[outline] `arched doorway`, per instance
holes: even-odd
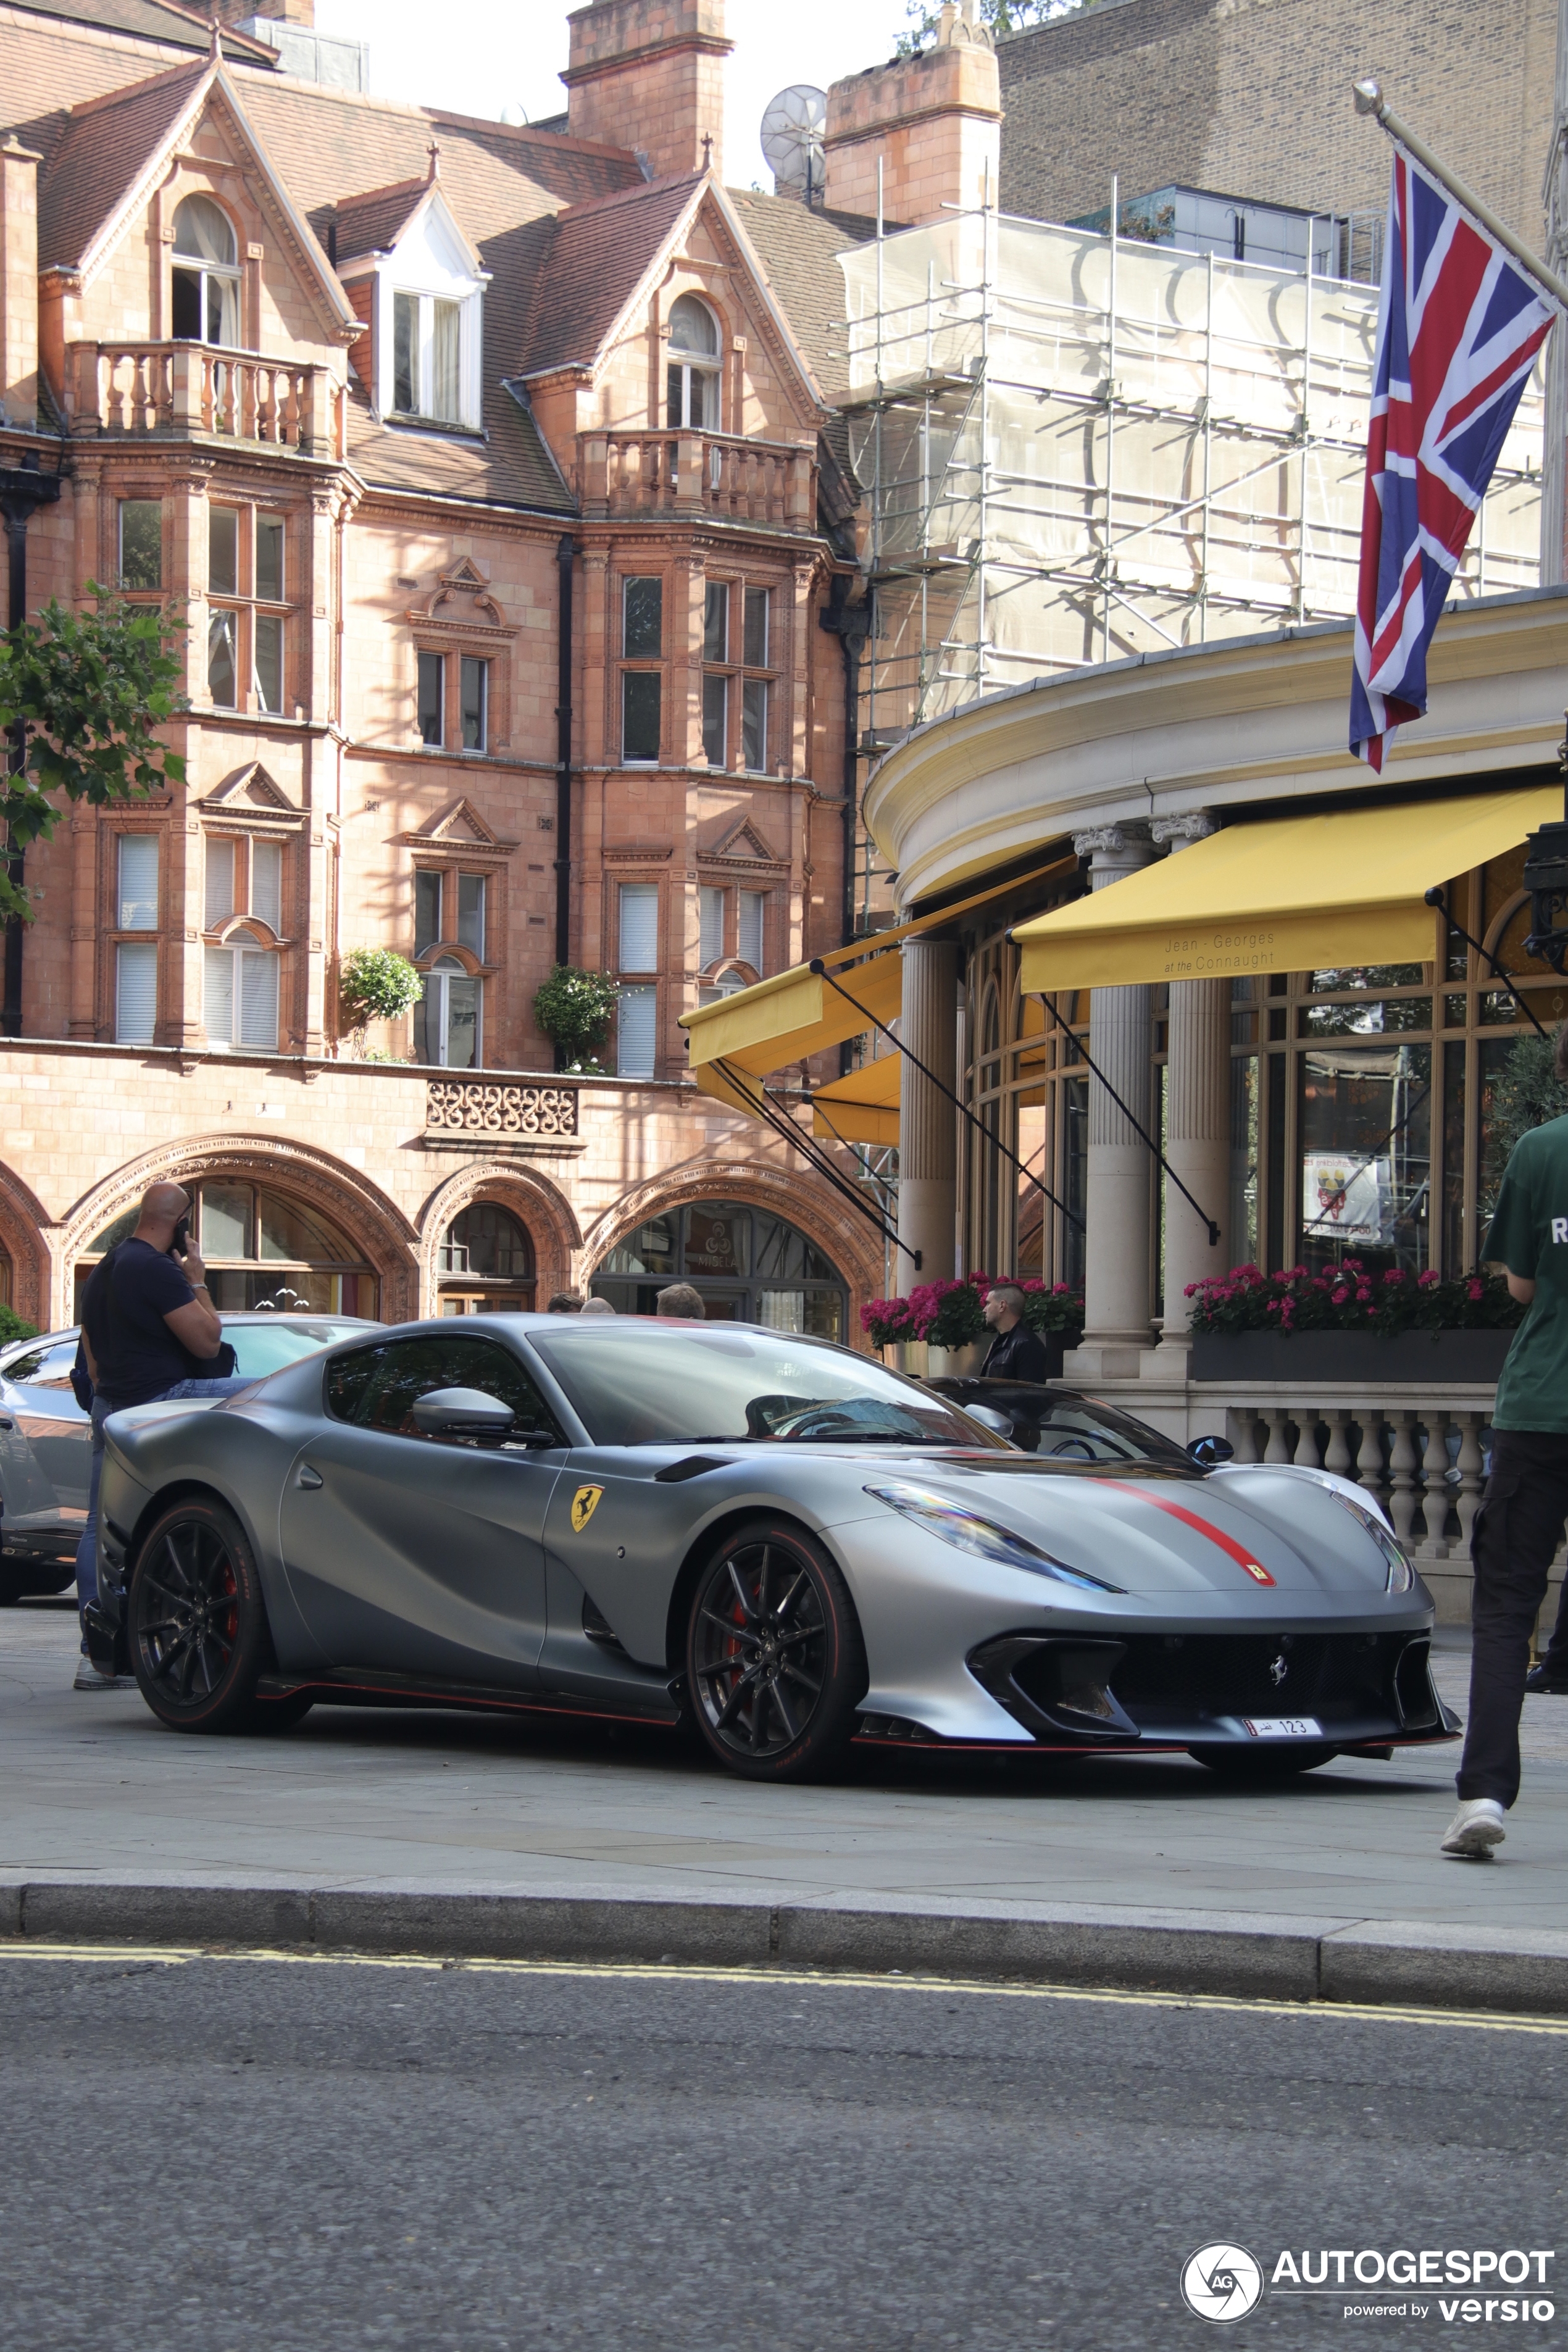
[[[506,1209],[492,1202],[478,1202],[460,1212],[448,1227],[437,1254],[438,1312],[445,1317],[480,1312],[531,1312],[534,1304],[535,1267],[531,1239],[519,1220]]]
[[[192,1182],[193,1225],[206,1268],[210,1297],[219,1311],[231,1313],[268,1307],[376,1318],[379,1311],[379,1283],[363,1253],[319,1213],[269,1182],[258,1183],[227,1175]],[[77,1311],[88,1276],[103,1255],[135,1229],[140,1209],[133,1205],[91,1239],[75,1267]]]
[[[701,1294],[709,1320],[736,1320],[843,1341],[847,1338],[848,1286],[836,1265],[805,1234],[772,1213],[742,1203],[704,1201],[665,1211],[628,1234],[605,1256],[590,1286],[624,1314],[654,1314],[658,1292],[670,1281],[686,1280]]]

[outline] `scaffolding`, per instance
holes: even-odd
[[[869,510],[863,554],[874,608],[861,684],[861,750],[874,757],[910,729],[984,694],[1043,676],[1354,612],[1377,289],[1321,273],[1310,228],[1303,271],[1260,266],[1109,234],[1010,218],[990,206],[877,238],[839,257],[847,288],[850,449]],[[1520,406],[1452,593],[1468,598],[1535,585],[1538,579],[1543,396],[1539,368]],[[1114,184],[1109,222],[1121,220]]]

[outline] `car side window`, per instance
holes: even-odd
[[[74,1337],[68,1340],[57,1343],[51,1347],[33,1350],[11,1361],[5,1369],[4,1378],[15,1384],[69,1390],[71,1370],[77,1354],[77,1341]]]
[[[327,1393],[329,1410],[336,1418],[430,1444],[412,1418],[415,1399],[436,1391],[457,1388],[475,1390],[509,1405],[515,1414],[514,1439],[542,1432],[555,1442],[564,1442],[534,1382],[520,1362],[497,1342],[479,1338],[428,1336],[384,1343],[338,1360],[328,1367]]]

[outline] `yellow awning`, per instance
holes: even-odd
[[[822,1140],[898,1147],[902,1055],[894,1052],[867,1063],[846,1076],[816,1090],[812,1096],[814,1134]]]
[[[1265,820],[1223,830],[1086,898],[1018,927],[1012,935],[1021,949],[1020,986],[1028,993],[1238,974],[1432,961],[1435,920],[1424,895],[1522,842],[1529,831],[1562,814],[1560,787],[1543,786],[1399,806],[1347,807],[1317,815]]]
[[[706,1066],[721,1059],[731,1072],[761,1076],[860,1035],[877,1020],[891,1025],[901,1010],[901,961],[897,951],[903,940],[952,920],[1011,890],[1069,869],[1074,860],[1058,858],[1034,873],[990,885],[957,904],[830,951],[821,959],[854,1003],[804,964],[679,1016],[688,1034],[690,1072],[704,1090],[722,1100],[735,1100],[734,1089]]]

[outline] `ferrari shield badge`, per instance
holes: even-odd
[[[571,1523],[574,1532],[581,1532],[590,1520],[604,1492],[602,1486],[588,1485],[578,1488],[574,1497],[571,1507]]]

